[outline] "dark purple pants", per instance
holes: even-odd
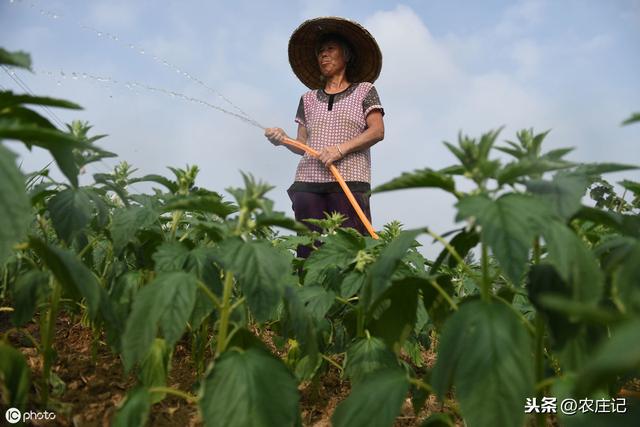
[[[321,231],[317,226],[307,223],[303,220],[308,218],[317,219],[325,219],[325,213],[338,212],[348,218],[343,222],[342,227],[351,227],[357,230],[363,235],[367,234],[367,230],[348,200],[344,193],[319,193],[295,191],[288,191],[289,196],[292,201],[292,206],[295,215],[295,219],[304,223],[312,230]],[[369,200],[370,198],[368,194],[361,192],[352,192],[369,221],[371,221],[371,217]],[[299,246],[297,252],[297,256],[301,258],[307,258],[311,252],[311,248],[306,246]]]

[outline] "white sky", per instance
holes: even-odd
[[[31,52],[35,74],[20,71],[18,75],[35,93],[69,99],[85,107],[82,112],[55,110],[62,121],[89,120],[96,132],[110,135],[97,144],[139,168],[140,174],[155,173],[171,176],[166,166],[200,165],[197,185],[218,191],[241,184],[240,169],[276,186],[270,194],[278,209],[292,214],[285,191],[292,181],[297,160],[294,154],[267,143],[259,129],[203,106],[149,90],[126,88],[124,81],[137,82],[198,98],[228,109],[233,109],[213,92],[183,76],[185,71],[229,99],[265,126],[281,126],[295,136],[294,115],[300,95],[306,90],[290,70],[286,52],[289,35],[304,19],[322,15],[339,15],[360,21],[377,38],[383,53],[383,70],[376,85],[385,109],[386,139],[372,149],[374,187],[404,172],[423,167],[442,168],[456,161],[441,142],[455,142],[459,130],[474,137],[505,124],[501,139],[514,139],[517,129],[532,127],[538,131],[552,129],[545,148],[576,147],[569,160],[640,164],[640,126],[619,127],[620,122],[640,107],[640,1],[552,0],[494,1],[283,1],[160,1],[0,0],[0,45],[7,49]],[[408,190],[372,196],[373,223],[376,228],[396,218],[409,228],[426,225],[441,233],[454,227],[454,199],[438,190]],[[22,154],[23,168],[28,171],[44,166],[50,159],[46,152],[36,149],[30,154],[12,142],[9,146]],[[92,166],[80,182],[91,183],[91,174],[109,170],[117,161],[111,160]],[[23,92],[5,73],[0,73],[0,86]],[[640,179],[638,171],[608,176],[609,180]],[[83,73],[119,81],[118,85],[81,77]],[[431,256],[436,247],[424,249]]]

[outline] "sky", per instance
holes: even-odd
[[[298,158],[285,148],[272,146],[257,127],[184,97],[197,99],[234,112],[239,108],[263,126],[278,126],[294,136],[297,126],[293,121],[300,96],[307,90],[289,68],[286,45],[293,30],[306,19],[325,15],[341,16],[358,21],[374,35],[383,53],[383,70],[375,84],[385,110],[385,139],[372,148],[372,186],[379,185],[407,171],[428,167],[436,169],[456,163],[442,141],[456,142],[459,132],[475,137],[504,125],[499,141],[514,140],[518,129],[551,130],[542,148],[576,147],[567,159],[579,162],[616,162],[640,165],[640,126],[620,126],[621,121],[640,109],[640,0],[403,1],[359,0],[224,1],[116,0],[0,0],[0,45],[9,51],[24,50],[32,55],[34,73],[16,70],[17,77],[34,93],[67,99],[84,106],[82,111],[55,110],[55,116],[65,123],[75,119],[90,121],[94,134],[109,134],[96,144],[120,156],[88,167],[80,182],[89,185],[93,173],[106,172],[123,159],[139,169],[138,175],[153,173],[171,176],[167,166],[199,165],[198,186],[221,192],[242,183],[241,170],[275,186],[268,196],[275,201],[276,208],[293,216],[286,190],[293,180]],[[416,189],[374,194],[371,200],[374,228],[397,219],[408,228],[427,226],[440,233],[456,228],[454,198],[438,189]],[[19,154],[25,172],[41,168],[51,160],[48,153],[37,148],[29,152],[16,142],[8,146]],[[0,70],[0,88],[24,92],[10,76]],[[639,171],[608,175],[611,182],[627,179],[640,180]],[[424,252],[431,257],[440,249],[423,238]],[[133,191],[148,191],[150,187],[137,183]]]

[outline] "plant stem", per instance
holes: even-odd
[[[419,388],[421,388],[426,391],[432,394],[435,394],[435,392],[431,386],[423,381],[417,378],[409,377],[409,382]]]
[[[458,306],[442,287],[433,279],[429,279],[430,284],[438,291],[448,303],[454,311],[458,311]]]
[[[341,373],[343,371],[343,367],[339,364],[329,357],[323,354],[321,354],[321,357],[326,361],[338,369],[339,369]]]
[[[223,291],[223,297],[220,312],[220,323],[216,351],[216,355],[218,356],[225,350],[229,325],[229,319],[231,312],[231,306],[230,302],[231,298],[233,283],[233,273],[226,270]]]
[[[540,312],[536,310],[535,323],[535,375],[536,383],[544,383],[544,354],[545,350],[544,346],[545,326],[544,320]],[[540,237],[535,237],[533,244],[533,264],[536,265],[540,263],[541,254]],[[544,427],[546,424],[546,415],[543,413],[536,413],[536,423],[538,427]],[[537,390],[536,396],[540,402],[543,397],[544,397],[545,387],[542,387]]]
[[[491,283],[489,273],[489,261],[488,250],[487,245],[483,242],[481,245],[481,264],[482,272],[481,295],[483,300],[487,302],[490,301],[490,295],[491,297],[490,289]]]
[[[497,295],[492,295],[493,298],[503,303],[513,312],[517,315],[532,335],[535,335],[536,331],[534,327],[529,320],[525,318],[523,314],[519,311],[509,302],[503,298]]]
[[[355,307],[350,301],[344,298],[337,296],[335,296],[335,300],[345,305],[347,305],[353,308]]]
[[[358,304],[357,309],[356,307],[357,323],[357,337],[363,337],[365,333],[364,326],[365,320],[365,316],[364,309],[362,306],[362,304]]]
[[[175,237],[177,229],[178,224],[183,215],[183,211],[174,211],[172,217],[173,215],[173,220],[172,222],[170,236],[171,234],[171,240],[175,240]]]
[[[545,324],[540,313],[536,313],[535,322],[535,366],[536,382],[541,383],[544,379],[544,344]],[[546,415],[543,413],[536,413],[536,420],[538,427],[544,427],[546,424]],[[539,402],[545,396],[545,388],[543,387],[537,390],[537,396]]]
[[[222,304],[219,299],[202,281],[198,280],[198,287],[212,302],[216,308],[216,309],[221,310],[222,306]]]
[[[196,403],[199,399],[195,396],[180,390],[169,387],[152,387],[148,389],[148,393],[164,393],[173,395],[181,398],[185,400],[190,403]]]
[[[53,343],[55,332],[55,325],[59,303],[62,291],[61,285],[56,279],[52,278],[53,286],[53,291],[51,297],[48,316],[46,316],[42,347],[43,369],[43,380],[44,384],[43,389],[43,403],[46,405],[48,401],[51,367],[53,360],[54,351],[53,350]]]
[[[33,346],[35,348],[40,352],[42,351],[41,350],[40,346],[36,340],[33,336],[28,330],[20,328],[12,328],[8,330],[3,334],[3,340],[8,342],[9,336],[14,333],[20,333],[27,337]]]
[[[428,234],[435,239],[441,243],[454,258],[463,269],[476,283],[480,288],[480,280],[477,275],[469,266],[460,255],[454,247],[441,236],[434,232],[429,229],[426,229],[427,234]]]

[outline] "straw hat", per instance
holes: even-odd
[[[356,22],[338,17],[320,17],[305,21],[294,31],[290,39],[288,48],[289,62],[296,76],[308,87],[312,89],[318,89],[324,87],[315,53],[316,45],[319,39],[327,34],[337,34],[346,39],[353,51],[353,58],[349,65],[349,72],[351,79],[355,82],[374,82],[380,74],[382,63],[382,55],[379,47],[375,39],[366,29]]]

